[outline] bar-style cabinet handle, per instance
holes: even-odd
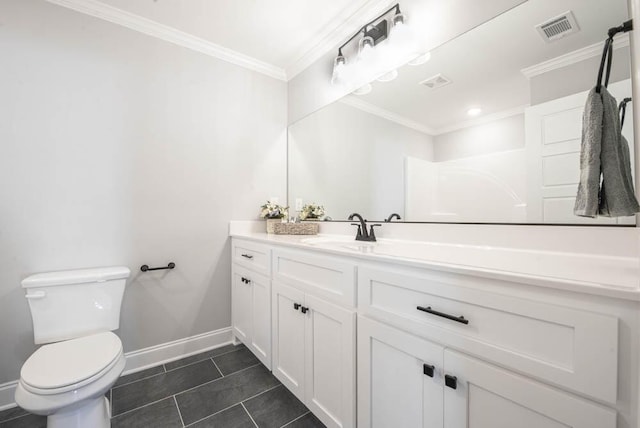
[[[467,325],[470,321],[463,316],[456,316],[441,312],[432,309],[430,306],[426,307],[421,306],[417,306],[417,310],[418,310],[454,321]]]

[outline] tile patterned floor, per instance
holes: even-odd
[[[213,350],[121,377],[107,395],[110,400],[112,411],[111,428],[180,428],[184,427],[205,428],[215,427],[224,428],[320,428],[325,426],[266,369],[246,347],[228,345]],[[46,417],[28,414],[19,407],[0,412],[0,428],[46,428]]]

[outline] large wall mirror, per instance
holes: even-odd
[[[332,220],[345,220],[351,212],[357,212],[371,220],[383,220],[395,211],[404,221],[420,222],[630,225],[635,223],[634,217],[593,219],[574,216],[573,209],[579,176],[579,162],[583,107],[589,90],[595,85],[603,44],[608,29],[629,19],[626,0],[529,0],[431,51],[431,59],[422,65],[406,65],[398,69],[398,78],[386,82],[374,81],[370,92],[362,95],[350,94],[291,125],[289,129],[288,176],[288,201],[291,207],[301,202],[322,204]],[[616,35],[609,91],[619,100],[631,96],[629,34]],[[535,27],[559,16],[569,16],[570,33],[556,39],[546,39]],[[623,129],[627,141],[633,142],[632,106],[629,102]]]

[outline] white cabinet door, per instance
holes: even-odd
[[[243,275],[245,272],[234,267],[233,271],[232,286],[232,322],[234,335],[245,344],[249,345],[252,332],[252,288],[250,282],[247,282],[247,277]]]
[[[233,265],[232,292],[232,318],[233,334],[249,348],[261,361],[267,368],[271,369],[271,290],[269,278],[237,265]]]
[[[444,428],[568,428],[616,428],[616,412],[613,410],[496,367],[448,349],[444,353],[445,375],[454,376],[457,380],[444,387]]]
[[[270,280],[262,275],[250,275],[251,294],[251,313],[252,323],[251,330],[252,334],[248,343],[249,347],[267,368],[271,369],[271,293]]]
[[[443,348],[430,342],[381,323],[362,317],[358,317],[358,426],[364,428],[387,428],[391,427],[414,428],[443,428]]]
[[[304,401],[304,382],[305,368],[304,364],[305,352],[305,316],[301,310],[304,303],[305,294],[301,291],[274,281],[272,297],[273,311],[272,323],[273,343],[273,374],[292,392],[302,401]]]
[[[307,294],[305,298],[306,326],[305,351],[305,403],[314,414],[328,427],[340,427],[344,428],[355,427],[355,313],[323,300]]]

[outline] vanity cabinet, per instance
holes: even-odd
[[[618,318],[611,316],[505,294],[488,291],[498,282],[472,276],[449,274],[432,271],[361,265],[358,271],[359,314],[379,320],[448,347],[470,354],[540,380],[613,405],[617,399],[618,337]],[[501,282],[502,287],[511,285],[514,290],[518,285]]]
[[[270,251],[269,247],[246,241],[233,240],[232,247],[233,260],[232,271],[232,328],[234,336],[245,344],[267,368],[271,369],[271,280],[269,276],[270,272]]]
[[[314,257],[304,253],[296,254],[285,251],[274,250],[274,260],[280,260],[279,274],[274,270],[272,299],[273,305],[273,374],[291,391],[328,427],[355,427],[356,384],[355,371],[356,364],[355,353],[355,308],[337,303],[344,300],[344,296],[352,296],[355,286],[353,273],[354,266],[339,260],[322,256]]]
[[[633,340],[627,331],[636,331],[637,304],[523,284],[509,278],[496,279],[473,271],[449,272],[393,260],[376,260],[289,246],[233,238],[233,331],[267,366],[327,427],[339,427],[508,428],[632,428],[637,426],[637,408],[627,380],[637,376]]]
[[[512,428],[558,428],[570,426],[576,428],[613,428],[617,425],[615,411],[495,366],[376,321],[359,316],[358,323],[358,426],[377,428],[395,426],[423,428]]]

